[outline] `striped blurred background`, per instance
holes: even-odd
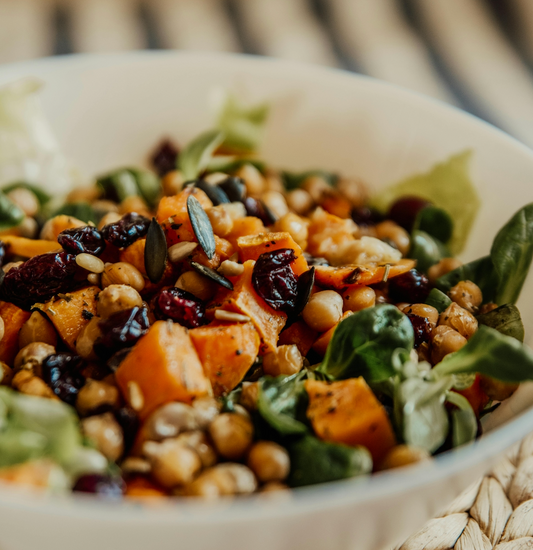
[[[533,0],[0,0],[0,63],[75,52],[113,52],[148,48],[153,49],[165,48],[189,50],[245,52],[345,68],[390,81],[459,106],[493,123],[533,147]]]

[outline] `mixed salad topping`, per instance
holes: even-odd
[[[48,194],[57,179],[61,191],[73,177],[51,135],[35,97],[36,87],[26,82],[0,90],[0,141],[9,144],[0,154],[0,480],[112,497],[200,496],[207,498],[279,490],[354,477],[418,462],[476,439],[482,433],[481,419],[510,397],[522,381],[533,379],[533,353],[523,344],[524,330],[516,304],[533,256],[533,203],[519,210],[496,234],[489,255],[462,265],[456,257],[465,244],[481,201],[467,174],[471,152],[462,152],[429,170],[374,194],[359,180],[322,169],[292,174],[269,166],[256,155],[268,113],[268,106],[243,107],[230,95],[223,103],[214,129],[201,134],[181,149],[171,140],[162,141],[150,155],[151,169],[119,168],[61,196]]]

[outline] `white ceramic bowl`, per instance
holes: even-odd
[[[44,104],[57,135],[69,157],[88,175],[125,164],[139,164],[162,135],[170,135],[182,143],[210,126],[212,115],[207,107],[212,90],[218,86],[245,92],[251,100],[268,99],[274,106],[263,151],[267,161],[290,170],[320,167],[362,177],[373,186],[380,187],[422,170],[466,147],[475,150],[471,173],[483,199],[483,206],[463,258],[472,259],[488,252],[494,232],[520,207],[533,199],[533,153],[520,143],[480,120],[438,102],[374,80],[338,71],[250,57],[173,53],[146,53],[129,55],[61,58],[0,67],[0,84],[25,76],[36,76],[45,81]],[[0,489],[0,549],[5,550],[109,550],[114,549],[259,550],[330,549],[377,550],[402,540],[491,466],[503,451],[527,434],[533,425],[533,410],[519,414],[533,403],[532,392],[525,386],[492,424],[513,417],[504,429],[496,429],[472,445],[441,456],[432,463],[360,480],[341,482],[295,491],[290,498],[252,499],[209,505],[175,502],[145,507],[134,504],[111,504],[87,498],[50,498],[10,489]],[[533,322],[533,285],[528,280],[521,302],[528,335]]]

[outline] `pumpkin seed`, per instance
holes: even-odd
[[[160,281],[164,273],[166,266],[168,252],[165,234],[162,228],[155,218],[153,218],[148,229],[144,254],[144,259],[145,269],[149,279],[152,283],[156,283]]]
[[[224,181],[216,186],[223,190],[231,202],[242,202],[246,195],[246,187],[243,180],[238,177],[229,177]]]
[[[216,248],[216,244],[212,227],[209,218],[199,202],[193,195],[189,195],[187,202],[187,208],[189,217],[196,237],[200,245],[209,259],[213,258]]]
[[[200,189],[205,192],[205,193],[212,202],[214,206],[224,203],[231,203],[226,193],[219,187],[215,185],[209,183],[204,180],[200,179],[195,182],[196,187]]]
[[[198,273],[208,278],[214,282],[230,290],[234,289],[232,282],[222,275],[216,271],[212,269],[197,262],[191,261],[190,264],[193,269]]]
[[[303,311],[309,300],[315,280],[315,267],[311,267],[311,269],[301,274],[297,283],[297,296],[295,308],[291,315],[294,317],[298,316]]]
[[[266,204],[266,203],[261,200],[259,201],[264,211],[264,216],[266,224],[267,225],[273,225],[278,219],[278,218],[274,213]]]

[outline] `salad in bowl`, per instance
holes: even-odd
[[[3,159],[0,199],[0,480],[57,490],[93,493],[107,498],[200,497],[207,499],[289,489],[361,476],[432,459],[435,455],[472,442],[483,433],[482,420],[513,394],[521,382],[533,379],[533,353],[523,343],[524,329],[516,304],[533,256],[533,204],[525,205],[495,232],[490,254],[463,264],[459,259],[481,202],[468,174],[471,151],[459,152],[430,169],[377,192],[357,178],[312,166],[305,172],[289,172],[264,162],[258,153],[269,105],[244,106],[227,94],[212,129],[181,145],[166,138],[147,152],[151,168],[120,167],[59,196],[48,193],[46,182],[68,180],[68,170],[57,151],[44,150],[37,140],[28,150],[41,152],[47,163],[46,178],[32,177],[27,160]],[[0,101],[32,106],[37,118],[34,87],[20,84],[3,89]],[[10,127],[0,119],[0,135],[9,141]]]

